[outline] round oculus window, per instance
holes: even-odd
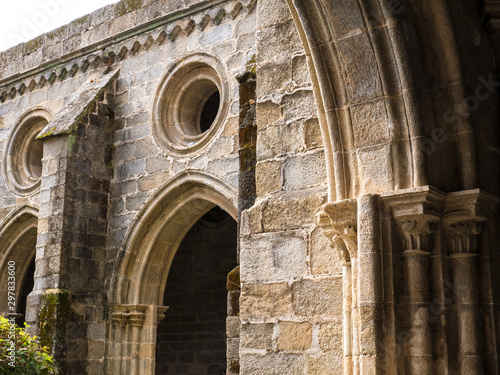
[[[225,71],[221,63],[213,57],[206,54],[196,54],[185,57],[172,65],[160,83],[153,110],[153,133],[157,141],[167,152],[179,155],[184,155],[196,152],[211,142],[222,128],[229,106],[227,82]]]
[[[6,169],[5,173],[12,190],[21,195],[30,194],[39,187],[42,174],[42,168],[43,146],[41,141],[36,140],[37,136],[48,123],[51,116],[45,109],[35,109],[22,116],[12,131],[6,149],[4,165]]]

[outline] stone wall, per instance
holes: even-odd
[[[27,271],[37,231],[34,291],[27,297],[27,319],[49,345],[61,370],[74,374],[152,374],[156,371],[194,372],[189,363],[204,358],[205,366],[222,366],[225,345],[229,374],[386,374],[498,374],[498,271],[497,194],[498,103],[492,56],[498,48],[489,44],[477,9],[464,3],[452,9],[442,1],[391,1],[242,0],[122,1],[0,54],[0,280],[7,280],[6,261],[16,260],[20,281]],[[181,302],[200,295],[210,283],[192,279],[199,267],[211,265],[214,255],[212,237],[195,223],[216,205],[238,221],[237,250],[233,240],[222,239],[234,252],[227,259],[228,291],[219,288],[216,305],[197,306],[197,312],[183,316]],[[199,324],[205,313],[226,317],[226,346],[223,342],[223,319],[217,323],[218,349],[207,357],[202,339],[183,344],[175,341]],[[463,113],[456,127],[446,119],[447,109],[459,111],[477,95],[489,92],[476,108]],[[209,129],[202,128],[201,118],[209,98],[220,107]],[[5,306],[6,287],[0,284],[0,306]],[[228,311],[222,312],[226,293]]]

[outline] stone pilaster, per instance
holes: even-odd
[[[479,294],[477,269],[478,245],[479,236],[491,210],[497,202],[496,198],[476,188],[476,190],[449,193],[443,218],[448,245],[448,250],[451,261],[452,280],[456,309],[458,329],[458,366],[459,374],[483,374],[483,366],[479,303]]]
[[[403,315],[406,319],[405,324],[408,351],[405,357],[405,367],[409,375],[433,375],[433,355],[431,333],[429,322],[430,287],[429,276],[429,259],[434,247],[433,235],[438,228],[444,206],[445,194],[436,189],[428,187],[423,188],[399,191],[384,196],[384,201],[390,208],[401,239],[401,254],[403,266],[403,303],[405,310]]]
[[[357,288],[357,222],[356,218],[357,214],[357,204],[356,200],[347,200],[334,203],[329,203],[323,206],[323,210],[317,216],[319,225],[334,247],[338,251],[342,254],[344,260],[343,271],[343,351],[344,355],[343,362],[343,366],[344,374],[359,374],[359,345],[358,341],[359,333],[358,328],[354,323],[358,321]]]

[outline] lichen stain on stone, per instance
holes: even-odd
[[[56,127],[52,127],[49,131],[45,132],[37,137],[36,139],[42,139],[49,136],[53,134],[56,129]]]
[[[61,289],[53,289],[44,293],[42,297],[42,307],[39,316],[40,327],[39,334],[40,342],[42,346],[46,346],[52,349],[53,338],[63,334],[65,323],[70,321],[70,303],[71,297],[69,291]]]
[[[117,6],[116,11],[118,16],[121,16],[127,13],[135,10],[141,7],[142,5],[142,0],[122,0]]]

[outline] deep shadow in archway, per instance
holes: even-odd
[[[171,266],[164,295],[164,305],[169,307],[165,318],[158,326],[156,357],[156,374],[218,374],[226,368],[226,337],[225,330],[227,311],[227,294],[226,285],[227,275],[237,264],[236,250],[237,244],[237,224],[227,213],[216,206],[194,224],[182,241]]]
[[[34,286],[35,262],[35,258],[33,257],[25,274],[22,284],[18,306],[17,310],[19,315],[16,318],[16,322],[20,327],[24,327],[24,323],[26,322],[26,317],[27,299],[28,295],[32,292]]]

